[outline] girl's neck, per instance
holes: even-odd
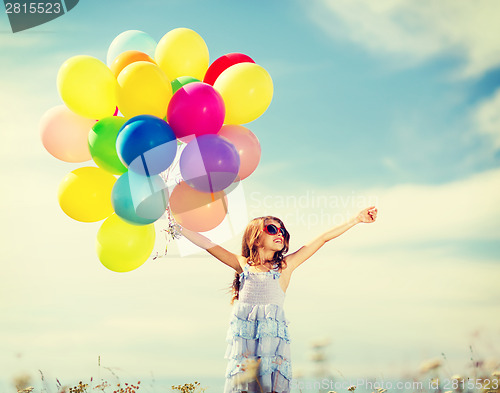
[[[272,250],[267,250],[262,248],[260,249],[259,250],[259,261],[255,261],[259,264],[263,265],[269,263],[274,263],[274,251]]]

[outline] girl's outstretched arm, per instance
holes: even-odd
[[[201,248],[205,249],[205,250],[225,264],[231,267],[239,273],[241,273],[242,269],[241,265],[247,263],[244,257],[240,255],[235,254],[216,244],[204,236],[199,233],[191,231],[191,230],[181,227],[181,231],[182,235],[194,244]]]
[[[309,258],[323,246],[327,242],[339,236],[357,224],[362,222],[367,223],[371,223],[376,220],[377,210],[374,205],[363,210],[354,217],[344,223],[333,228],[322,234],[318,237],[295,252],[286,256],[287,269],[288,267],[292,271]]]

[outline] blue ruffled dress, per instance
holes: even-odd
[[[279,283],[279,278],[281,274],[276,267],[268,272],[249,272],[247,263],[240,275],[240,284],[239,299],[234,302],[226,339],[228,346],[224,357],[228,360],[224,393],[262,393],[259,384],[254,380],[247,381],[241,377],[249,360],[256,360],[260,358],[260,364],[257,372],[260,385],[264,393],[272,392],[289,393],[292,376],[290,349],[290,339],[288,329],[289,322],[286,318],[283,308],[285,294]]]

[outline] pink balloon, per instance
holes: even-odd
[[[248,129],[240,125],[224,125],[218,133],[218,135],[227,138],[236,148],[240,157],[240,167],[237,179],[242,180],[249,176],[257,168],[261,155],[261,147],[258,138]]]
[[[88,136],[89,132],[96,122],[96,120],[88,119],[76,114],[70,110],[64,105],[59,105],[48,110],[42,117],[40,121],[40,133],[42,142],[47,151],[55,157],[63,161],[76,163],[88,161],[92,159],[88,146]]]
[[[225,115],[225,106],[222,96],[211,86],[202,82],[194,82],[185,85],[176,91],[170,101],[167,112],[167,121],[172,128],[177,138],[184,138],[193,134],[197,136],[208,134],[215,134],[219,131],[223,124]]]

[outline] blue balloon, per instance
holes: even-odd
[[[152,223],[159,219],[164,213],[168,205],[168,190],[162,178],[157,175],[150,177],[143,176],[129,171],[121,175],[116,181],[112,190],[111,197],[112,205],[116,214],[125,221],[134,225],[147,225]]]
[[[167,169],[172,163],[176,155],[177,149],[177,141],[173,131],[167,122],[153,115],[139,115],[128,120],[121,128],[116,141],[116,148],[119,158],[129,169],[138,174],[145,176],[157,175]]]
[[[137,50],[147,54],[153,58],[154,58],[155,51],[157,44],[155,40],[148,34],[139,30],[129,30],[121,33],[113,40],[108,49],[107,56],[107,65],[110,66],[118,55],[128,50]]]

